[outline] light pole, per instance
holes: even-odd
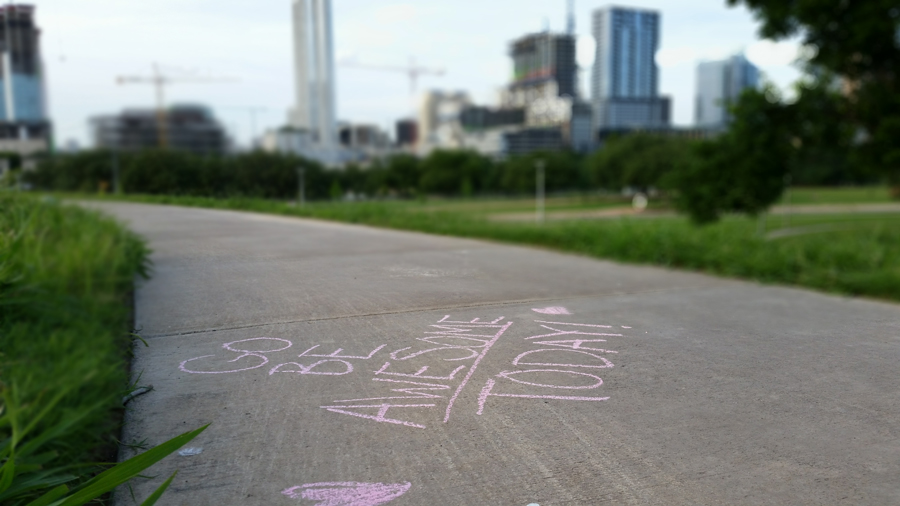
[[[113,146],[111,152],[113,187],[113,193],[117,195],[122,193],[121,190],[121,186],[119,170],[118,146]]]
[[[791,186],[792,178],[791,174],[787,174],[784,176],[785,192],[786,208],[786,212],[783,216],[783,227],[788,228],[791,226]]]
[[[298,169],[298,207],[303,207],[305,204],[305,169],[301,165]]]
[[[535,161],[536,171],[536,222],[540,224],[544,222],[545,218],[545,162],[542,158]]]

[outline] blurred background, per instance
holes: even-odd
[[[74,3],[61,0],[33,2],[35,21],[40,30],[47,91],[58,144],[91,147],[94,141],[86,118],[132,108],[155,106],[154,90],[145,86],[118,86],[117,75],[151,75],[155,63],[170,77],[232,78],[231,81],[174,85],[166,89],[166,103],[200,103],[213,111],[237,146],[246,149],[267,129],[282,126],[295,99],[292,1],[241,2],[185,1],[164,0],[150,4],[95,0]],[[534,32],[568,33],[568,6],[565,0],[388,2],[344,0],[331,5],[337,119],[348,122],[375,125],[393,136],[394,122],[411,114],[413,106],[408,75],[401,70],[415,60],[415,65],[445,71],[441,76],[424,72],[418,82],[417,99],[427,90],[464,91],[475,104],[493,105],[500,90],[510,83],[513,69],[509,43]],[[633,7],[658,11],[656,61],[659,66],[659,94],[672,97],[672,125],[695,125],[696,66],[701,60],[721,60],[741,51],[768,77],[785,90],[800,75],[792,64],[798,53],[798,38],[775,42],[759,39],[752,14],[744,7],[728,8],[722,0],[694,0],[681,2],[643,1]],[[606,3],[581,0],[573,4],[575,59],[580,70],[579,84],[588,99],[595,49],[592,14]],[[397,68],[396,72],[354,67],[348,63]]]
[[[163,0],[150,6],[100,0],[72,3],[51,0],[0,6],[3,99],[0,104],[0,169],[8,186],[46,190],[310,200],[533,197],[538,200],[573,193],[637,198],[636,204],[686,213],[697,223],[715,222],[723,213],[758,216],[798,187],[882,187],[862,202],[886,200],[897,179],[898,152],[893,142],[900,128],[897,76],[900,10],[887,0],[856,4],[819,0],[784,8],[769,0],[691,0],[674,4],[649,0],[623,7],[581,0],[384,2],[301,0],[261,3]],[[800,198],[846,201],[817,194]]]

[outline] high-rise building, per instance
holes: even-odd
[[[730,121],[729,105],[735,101],[745,89],[758,87],[759,71],[743,54],[737,54],[727,59],[719,61],[701,62],[697,68],[697,86],[695,108],[695,124],[699,127],[713,130],[725,128]]]
[[[592,94],[595,126],[599,130],[615,130],[664,128],[669,126],[671,103],[669,97],[661,97],[658,90],[659,72],[655,57],[659,44],[660,13],[653,11],[610,6],[593,11],[593,33],[596,43],[596,53],[592,79]]]
[[[290,115],[289,124],[296,131],[309,134],[308,145],[319,154],[318,158],[335,158],[337,147],[337,130],[335,114],[335,87],[331,11],[331,0],[293,0],[293,11],[296,93],[296,104]]]
[[[42,142],[45,148],[50,135],[50,124],[47,112],[46,86],[40,48],[40,31],[37,27],[34,19],[35,7],[30,5],[0,5],[0,64],[0,90],[2,94],[0,101],[0,139],[12,141],[21,141],[34,140]],[[20,150],[12,146],[7,146],[8,142],[3,142],[4,150]]]
[[[224,153],[228,147],[228,139],[224,129],[207,107],[196,105],[177,105],[169,108],[165,115],[165,129],[168,148],[203,155]],[[159,147],[159,122],[158,111],[150,109],[128,109],[117,115],[95,117],[91,120],[95,147],[123,151],[137,151]]]
[[[578,69],[576,57],[576,39],[574,33],[574,18],[570,1],[568,22],[569,31],[561,35],[548,32],[527,35],[512,42],[510,51],[514,72],[513,81],[502,94],[500,110],[494,112],[489,119],[495,121],[503,119],[505,124],[511,124],[510,118],[522,116],[521,127],[505,134],[503,146],[508,154],[522,154],[537,150],[570,148],[579,151],[588,151],[591,145],[591,107],[580,99],[578,91]]]

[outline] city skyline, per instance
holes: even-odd
[[[152,90],[114,86],[116,74],[145,72],[154,61],[172,67],[201,69],[190,74],[237,76],[240,82],[198,86],[177,85],[166,91],[170,103],[197,102],[210,106],[244,145],[250,134],[285,124],[285,110],[293,105],[292,31],[289,0],[251,6],[233,2],[163,0],[153,8],[138,5],[122,6],[110,0],[87,0],[75,6],[56,0],[36,1],[38,22],[45,34],[45,58],[48,67],[50,108],[59,143],[73,137],[85,145],[88,116],[152,104]],[[509,41],[542,30],[546,23],[553,32],[566,30],[566,2],[498,2],[485,6],[474,2],[380,3],[346,0],[334,5],[335,53],[338,61],[355,56],[360,61],[382,64],[404,64],[412,54],[423,64],[448,69],[446,77],[424,77],[418,89],[468,90],[477,103],[494,103],[496,90],[508,83],[511,67],[507,53]],[[628,5],[660,10],[663,16],[660,50],[655,57],[661,67],[660,93],[674,97],[673,118],[676,125],[692,124],[694,108],[695,68],[701,58],[716,59],[745,47],[749,58],[783,87],[799,74],[787,64],[796,48],[790,43],[775,45],[756,41],[756,23],[744,9],[728,9],[720,2],[693,0],[671,9],[659,1],[633,2]],[[376,124],[386,128],[411,109],[407,80],[401,75],[337,67],[337,119]],[[585,47],[590,47],[590,13],[606,3],[581,1],[576,2],[576,29],[584,90],[591,69],[585,67]],[[478,20],[466,16],[466,11],[478,5],[483,12]]]

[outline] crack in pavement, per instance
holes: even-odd
[[[281,325],[327,321],[387,315],[419,313],[447,309],[462,309],[482,307],[500,307],[527,303],[560,300],[603,298],[623,296],[698,290],[712,287],[713,285],[692,286],[646,290],[617,292],[597,294],[520,299],[514,300],[426,307],[356,314],[283,321],[260,323],[214,328],[165,333],[142,335],[138,333],[143,339],[150,339],[185,336],[189,335],[255,328],[277,325]]]

